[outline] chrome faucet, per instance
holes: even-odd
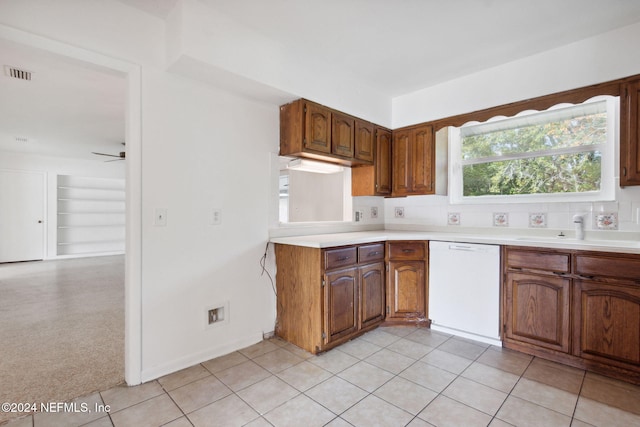
[[[577,214],[573,216],[573,221],[575,228],[575,238],[578,240],[584,240],[584,220],[583,215],[579,214]]]

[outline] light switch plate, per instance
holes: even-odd
[[[222,210],[218,208],[214,208],[212,211],[211,221],[211,225],[220,225],[222,221]]]
[[[167,209],[165,208],[156,208],[154,214],[154,226],[166,226],[167,224]]]

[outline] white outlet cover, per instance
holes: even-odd
[[[376,207],[371,207],[370,215],[372,219],[374,219],[378,218],[378,208]]]
[[[205,329],[214,328],[224,325],[228,324],[230,320],[230,313],[229,309],[230,303],[229,301],[223,301],[206,306],[203,311],[204,325]],[[214,309],[220,307],[222,315],[220,320],[214,323],[209,324],[209,310]]]
[[[402,207],[395,207],[394,213],[395,211],[395,217],[398,218],[404,218],[404,208]]]

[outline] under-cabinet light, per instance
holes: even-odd
[[[343,171],[343,167],[341,166],[327,163],[312,161],[304,159],[294,159],[287,164],[287,169],[316,173],[329,174],[341,172]]]

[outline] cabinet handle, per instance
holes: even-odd
[[[596,276],[590,275],[584,275],[580,274],[579,277],[588,279],[592,279]]]
[[[622,171],[622,175],[626,177],[627,175],[627,168],[625,167],[623,167]]]
[[[405,253],[413,253],[416,251],[413,249],[403,249],[402,252]]]
[[[368,254],[368,257],[376,256],[381,254],[381,252],[377,251],[373,252],[372,252]]]
[[[565,276],[566,274],[567,273],[563,272],[554,271],[553,274],[560,276]]]
[[[339,257],[338,256],[337,261],[345,261],[349,259],[351,257],[347,256],[342,256],[344,257]]]

